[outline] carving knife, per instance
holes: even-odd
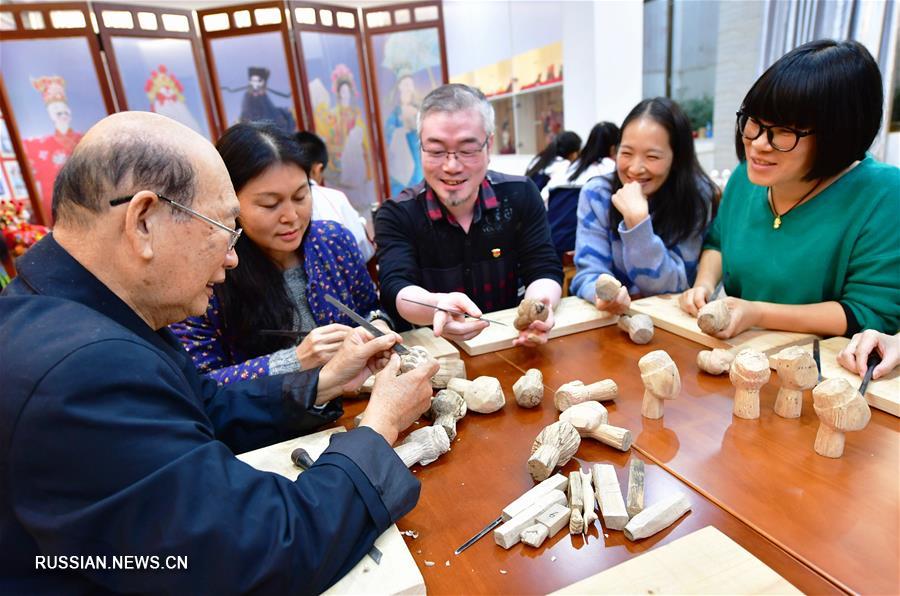
[[[557,473],[540,483],[534,486],[503,509],[500,516],[492,521],[478,533],[454,551],[455,556],[460,554],[495,528],[523,511],[533,504],[541,497],[555,490],[564,490],[569,480],[561,474]]]
[[[402,298],[404,301],[431,308],[440,311],[477,320],[485,321],[492,324],[496,324],[506,326],[510,326],[499,321],[489,319],[482,317],[477,317],[461,311],[439,307],[434,305],[406,298]]]
[[[820,359],[820,354],[819,339],[815,339],[813,343],[813,356],[817,369],[818,373],[818,377],[817,382],[821,383],[823,380],[822,369]]]
[[[708,301],[709,302],[713,301],[718,300],[724,286],[724,279],[721,279],[715,288],[713,292]]]
[[[859,388],[859,392],[864,398],[868,385],[872,378],[875,367],[880,363],[882,358],[874,351],[869,354],[867,362],[868,366],[864,378]]]
[[[376,337],[384,336],[385,333],[367,321],[331,295],[325,294],[325,300],[337,308],[360,326],[366,329]],[[409,354],[409,350],[401,344],[396,344],[391,347],[395,352],[401,355]]]
[[[301,447],[299,447],[293,450],[290,457],[295,466],[301,469],[301,471],[305,471],[313,465],[314,461],[306,450]],[[377,547],[373,545],[368,554],[368,555],[376,564],[380,565],[383,554]]]

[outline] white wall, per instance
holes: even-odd
[[[641,0],[595,0],[587,2],[563,2],[559,4],[563,14],[564,110],[565,127],[586,138],[593,125],[604,120],[621,123],[627,114],[642,98],[643,36],[643,6]]]

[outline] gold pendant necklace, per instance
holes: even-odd
[[[767,200],[774,217],[773,224],[773,229],[778,230],[782,224],[782,217],[801,204],[818,188],[823,179],[819,179],[814,186],[789,208],[783,213],[779,214],[776,210],[774,204],[774,192],[773,187],[768,187]]]

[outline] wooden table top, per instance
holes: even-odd
[[[507,407],[490,415],[471,413],[460,421],[451,452],[429,466],[412,468],[422,482],[421,502],[397,524],[401,530],[417,530],[418,539],[405,538],[431,593],[544,593],[563,587],[710,524],[718,528],[807,594],[840,591],[896,593],[900,584],[898,546],[900,426],[897,419],[874,409],[866,430],[848,434],[844,456],[836,461],[816,455],[812,448],[818,423],[807,391],[801,419],[783,420],[771,411],[779,384],[776,374],[762,392],[760,420],[743,420],[731,417],[733,390],[727,376],[715,377],[699,372],[694,361],[700,346],[659,329],[650,345],[635,346],[614,326],[556,339],[537,349],[517,348],[475,357],[464,356],[469,379],[485,374],[498,377],[507,395]],[[494,518],[502,508],[534,484],[525,468],[533,439],[544,426],[558,419],[552,398],[555,388],[577,378],[587,383],[611,377],[619,384],[620,397],[608,406],[611,424],[631,429],[636,443],[629,454],[586,439],[562,473],[589,468],[592,463],[612,463],[625,490],[629,457],[640,457],[646,464],[645,503],[650,504],[675,491],[686,492],[693,510],[661,534],[632,544],[617,530],[601,534],[596,524],[585,540],[562,531],[537,550],[520,544],[505,551],[488,535],[457,557],[452,552]],[[637,363],[643,353],[664,348],[680,367],[683,389],[678,399],[667,403],[663,420],[647,420],[639,416],[643,390]],[[541,368],[546,388],[543,404],[534,409],[521,409],[514,401],[511,386],[528,368]],[[347,425],[366,403],[360,400],[346,400],[342,423]]]

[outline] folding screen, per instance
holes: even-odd
[[[36,222],[50,224],[53,184],[57,174],[86,130],[115,109],[101,61],[97,39],[90,26],[90,12],[84,3],[48,3],[0,6],[0,21],[4,28],[0,46],[3,64],[0,80],[0,105],[15,154],[26,156],[21,171],[15,161],[4,162],[4,168],[14,193],[23,187],[28,190]]]
[[[193,15],[190,11],[119,4],[93,3],[93,7],[120,110],[138,110],[155,112],[177,120],[213,141],[218,137],[218,128],[210,96],[206,65],[201,56],[200,42],[194,27]]]

